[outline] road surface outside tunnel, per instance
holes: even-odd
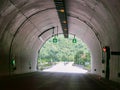
[[[40,70],[46,72],[56,72],[73,73],[86,73],[90,71],[91,69],[91,59],[90,52],[86,44],[81,40],[72,35],[69,36],[69,38],[64,38],[64,36],[60,34],[61,35],[55,36],[54,36],[45,42],[41,49],[40,50],[38,56],[38,70]],[[72,41],[77,40],[74,42]]]
[[[81,67],[73,66],[74,62],[70,62],[66,64],[63,62],[59,62],[59,63],[55,65],[50,68],[43,70],[45,72],[55,72],[68,73],[87,73],[89,71],[87,70],[86,70]]]

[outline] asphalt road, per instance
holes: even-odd
[[[50,68],[44,70],[42,71],[49,72],[57,72],[70,73],[87,73],[88,71],[83,69],[82,67],[73,66],[73,63],[75,62],[69,62],[66,64],[63,62],[59,62],[59,63]]]
[[[50,73],[46,72],[34,72],[36,73],[31,73],[19,75],[15,75],[10,77],[4,77],[0,78],[0,90],[120,90],[119,85],[118,85],[115,83],[110,83],[110,82],[105,80],[105,81],[101,79],[97,78],[99,77],[94,75],[88,74],[79,74],[63,73],[56,73],[48,72]]]

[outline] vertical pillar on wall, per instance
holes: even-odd
[[[110,74],[110,47],[109,46],[105,46],[104,48],[103,46],[103,51],[105,58],[104,58],[106,63],[104,64],[106,64],[105,67],[106,71],[105,69],[105,77],[108,81],[109,80]],[[104,61],[101,62],[104,63]]]

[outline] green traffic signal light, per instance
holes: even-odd
[[[15,61],[16,60],[12,59],[11,63],[14,67],[15,65]]]

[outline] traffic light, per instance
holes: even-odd
[[[106,64],[105,69],[106,67],[105,72],[105,77],[108,81],[109,80],[110,74],[110,47],[108,46],[106,46],[102,48],[103,52],[103,56],[104,55],[106,56],[104,58],[106,63],[104,64]]]
[[[103,52],[106,52],[106,47],[103,47]]]
[[[11,63],[13,67],[14,65],[15,67],[15,59],[12,59]]]
[[[110,59],[110,47],[109,46],[105,46],[104,48],[103,46],[103,52],[106,53],[107,57],[107,59]]]
[[[16,70],[16,63],[14,58],[13,57],[11,61],[12,69],[12,70]]]

